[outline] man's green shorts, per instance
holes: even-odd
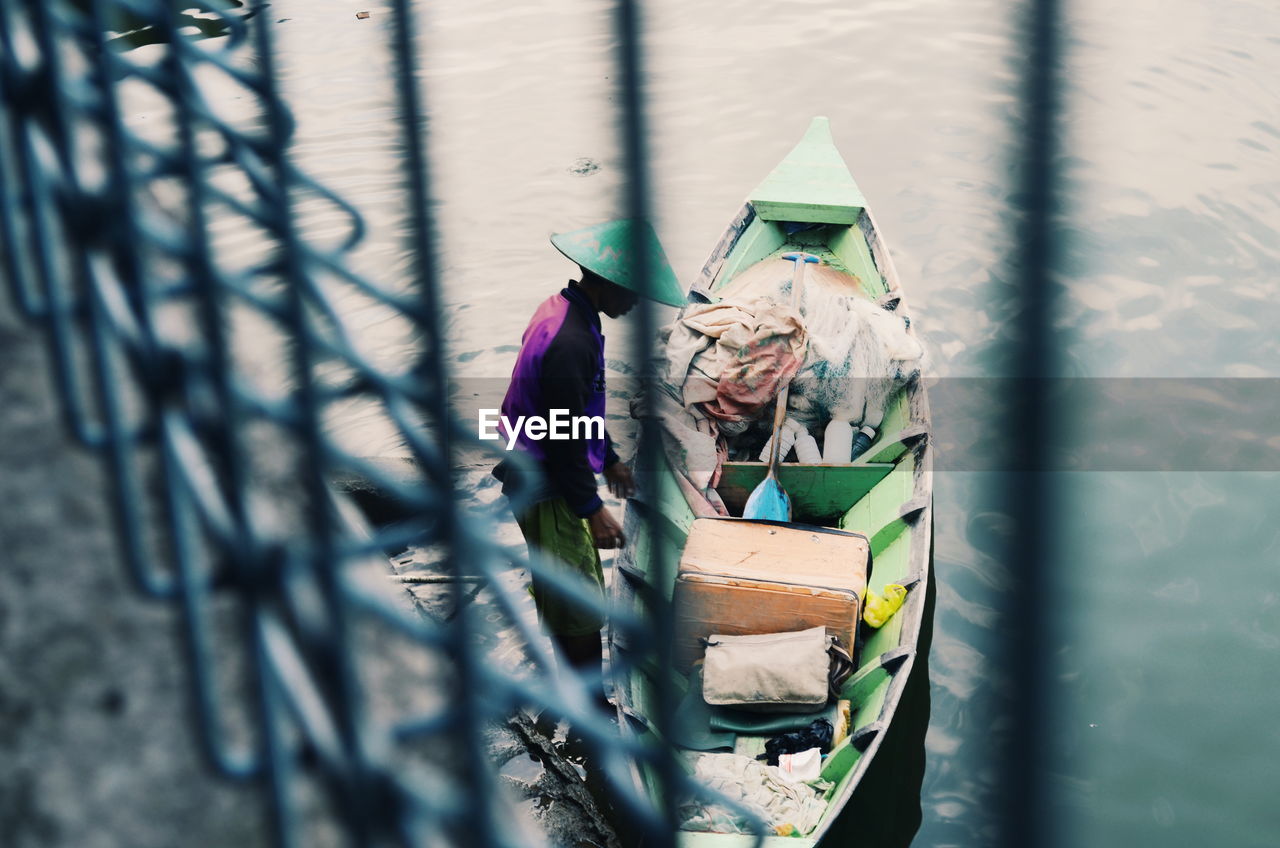
[[[516,518],[531,552],[537,551],[584,577],[583,587],[592,592],[603,602],[604,579],[601,561],[585,519],[574,514],[562,496],[537,503]],[[534,573],[532,577],[533,595],[541,624],[548,633],[564,636],[581,636],[597,632],[603,627],[605,619],[601,611],[589,608],[564,596]]]

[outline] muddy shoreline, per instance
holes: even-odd
[[[487,755],[504,789],[509,793],[521,832],[534,828],[542,833],[544,844],[558,848],[626,848],[607,803],[602,784],[583,759],[565,750],[567,723],[540,716],[524,708],[500,722],[494,722],[485,729]],[[485,652],[493,662],[511,670],[532,664],[512,626],[501,626],[507,619],[493,599],[493,590],[486,583],[407,582],[442,576],[429,551],[410,550],[389,559],[391,575],[402,585],[418,614],[441,624],[455,619],[459,604],[471,604],[476,618],[496,626],[493,630],[480,636]],[[499,575],[508,590],[522,586],[526,581],[524,569],[514,568]],[[533,616],[531,601],[521,609],[525,615]]]

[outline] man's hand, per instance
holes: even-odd
[[[635,493],[636,486],[631,471],[625,463],[618,461],[604,469],[604,474],[609,491],[617,498],[624,499],[632,497]]]
[[[624,547],[625,537],[621,526],[614,518],[606,506],[602,506],[598,510],[587,518],[588,525],[596,547],[602,549],[611,549]]]

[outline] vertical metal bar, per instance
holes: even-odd
[[[33,290],[31,281],[27,277],[27,266],[19,257],[20,243],[18,217],[27,208],[24,170],[17,154],[22,126],[12,106],[18,99],[19,70],[14,52],[9,23],[9,11],[7,3],[0,2],[0,103],[6,107],[0,110],[0,262],[18,308],[30,318],[42,315],[46,304]]]
[[[1015,262],[1020,270],[1020,321],[1014,349],[1015,376],[1012,409],[1013,433],[1008,510],[1014,527],[1004,554],[1014,584],[1007,610],[1010,670],[1015,684],[1011,735],[1004,756],[1004,844],[1021,848],[1046,846],[1054,830],[1049,819],[1045,780],[1049,664],[1051,659],[1047,646],[1047,578],[1054,568],[1052,539],[1053,481],[1043,459],[1052,434],[1048,384],[1055,372],[1054,307],[1055,248],[1053,231],[1056,208],[1056,127],[1059,93],[1059,9],[1057,0],[1030,0],[1025,26],[1027,51],[1023,93],[1024,117],[1020,175],[1022,204]]]
[[[186,249],[185,264],[195,287],[201,335],[210,348],[187,383],[208,379],[218,402],[218,418],[192,422],[201,431],[201,445],[214,459],[217,495],[228,510],[235,536],[214,542],[217,562],[242,579],[251,565],[255,544],[248,513],[248,454],[241,436],[244,413],[234,389],[234,361],[228,332],[224,325],[224,290],[210,241],[208,221],[208,166],[198,147],[197,130],[202,96],[192,70],[200,58],[186,41],[179,8],[170,4],[160,11],[155,23],[168,41],[164,62],[168,86],[165,92],[173,105],[177,138],[175,161],[187,193]],[[247,754],[232,753],[218,727],[217,686],[214,680],[215,650],[202,617],[209,615],[208,577],[194,567],[196,556],[191,541],[197,530],[182,523],[190,517],[189,495],[175,490],[172,477],[166,511],[178,563],[192,678],[207,753],[213,757],[214,765],[232,776],[259,775],[265,756],[261,739]],[[260,712],[265,700],[256,675],[251,678],[253,715],[263,727],[268,718]],[[241,598],[246,608],[246,628],[250,627],[260,598],[246,590]],[[170,419],[192,412],[171,399],[161,413]],[[166,446],[164,461],[166,473],[185,460],[172,455]],[[245,629],[244,638],[252,645],[253,630]],[[167,421],[166,432],[179,425]]]
[[[638,224],[650,223],[652,217],[646,117],[643,88],[644,80],[640,11],[636,0],[618,0],[616,11],[619,38],[618,63],[622,109],[621,128],[626,172],[625,199],[626,216]],[[640,486],[653,493],[656,489],[657,471],[662,466],[661,446],[652,415],[652,397],[656,386],[651,345],[656,335],[655,308],[650,297],[640,297],[636,310],[633,362],[638,364],[641,399],[639,438],[636,463]],[[678,825],[677,796],[681,775],[673,755],[659,755],[657,770],[663,793],[660,817],[667,824],[661,833],[647,834],[646,844],[657,846],[674,845]],[[660,670],[672,667],[672,607],[664,595],[654,601],[654,627],[648,648]],[[630,249],[634,264],[633,271],[643,293],[653,291],[653,273],[642,226],[632,226]],[[639,546],[652,552],[656,585],[668,585],[675,564],[663,553],[664,547],[652,543],[653,525],[644,512],[637,527],[646,544]],[[675,696],[666,677],[661,675],[655,681],[657,696],[656,728],[664,738],[670,738],[668,731],[674,724]]]
[[[352,630],[342,572],[342,555],[325,479],[327,450],[321,412],[322,400],[314,382],[314,354],[306,300],[307,257],[293,214],[293,192],[298,182],[288,157],[294,125],[280,97],[271,24],[265,0],[255,0],[251,28],[261,72],[261,93],[266,121],[266,144],[257,150],[272,178],[274,221],[269,221],[280,244],[279,267],[285,284],[284,313],[292,334],[291,360],[299,417],[297,431],[302,447],[298,471],[303,482],[308,543],[305,555],[322,598],[328,631],[311,653],[312,669],[324,691],[329,712],[339,732],[346,771],[331,784],[339,794],[339,811],[352,844],[373,844],[375,834],[388,823],[380,821],[377,792],[382,783],[370,779],[372,770],[363,732],[362,702],[352,654]]]
[[[20,292],[24,308],[42,308],[40,315],[48,328],[51,357],[64,402],[60,409],[77,438],[86,445],[99,446],[104,437],[85,398],[84,377],[76,360],[75,345],[79,305],[57,259],[71,245],[65,244],[67,217],[59,207],[57,195],[58,181],[74,184],[75,176],[69,117],[64,113],[65,88],[55,31],[59,28],[47,3],[38,5],[31,11],[30,28],[41,59],[23,84],[24,109],[14,133],[24,185],[22,192],[31,222],[28,235],[32,243],[30,250],[36,278],[43,289],[43,300],[25,283]],[[54,156],[53,173],[41,162],[39,138],[43,133]],[[14,40],[6,16],[0,16],[0,36],[6,49],[12,49]],[[46,126],[43,132],[39,128],[41,119]],[[40,90],[34,93],[29,89],[38,85]]]
[[[235,751],[219,723],[225,696],[214,677],[213,660],[216,644],[210,623],[209,576],[199,563],[198,549],[199,531],[193,499],[186,480],[181,479],[178,469],[184,464],[174,440],[178,426],[170,420],[161,423],[165,503],[164,507],[172,538],[183,642],[189,666],[188,673],[194,715],[191,722],[198,735],[205,756],[213,767],[229,777],[243,779],[258,776],[263,768],[262,754],[254,750]],[[175,411],[169,414],[170,419],[180,414]]]
[[[96,75],[96,102],[108,173],[103,208],[107,209],[102,250],[111,256],[110,271],[117,277],[140,335],[133,339],[115,340],[102,302],[101,287],[117,281],[101,281],[86,267],[88,294],[98,372],[98,395],[106,423],[116,517],[127,565],[141,589],[156,597],[169,598],[175,594],[172,576],[150,568],[145,547],[142,485],[137,479],[138,435],[126,432],[116,386],[106,360],[117,345],[127,353],[131,342],[134,362],[158,362],[141,250],[145,238],[138,224],[139,213],[134,200],[127,133],[112,72],[114,51],[108,43],[109,21],[107,0],[94,0],[88,21],[94,37],[90,47]],[[155,424],[154,403],[161,389],[151,380],[141,387],[146,411],[143,422]],[[160,370],[152,367],[152,378]]]
[[[265,778],[271,799],[270,812],[274,842],[277,848],[299,848],[292,798],[289,791],[293,777],[293,752],[284,739],[285,734],[283,718],[284,708],[278,682],[273,677],[267,663],[261,617],[253,622],[253,644],[263,720],[264,754],[266,759]]]
[[[443,551],[443,568],[456,574],[461,570],[460,548],[465,542],[453,472],[452,447],[452,419],[447,390],[447,352],[444,340],[444,306],[435,258],[435,234],[430,212],[431,188],[426,142],[430,135],[419,86],[415,27],[412,6],[408,0],[394,0],[392,38],[396,91],[410,209],[410,249],[418,291],[424,348],[413,373],[421,383],[431,426],[440,446],[433,456],[418,457],[429,484],[443,496],[433,516],[436,542]],[[458,613],[445,632],[454,666],[457,696],[453,705],[463,737],[463,755],[458,771],[464,790],[478,809],[471,810],[468,838],[485,847],[506,844],[499,823],[499,793],[488,765],[482,725],[488,709],[482,690],[484,660],[472,635],[476,610],[461,600],[461,584],[456,584],[453,604]]]

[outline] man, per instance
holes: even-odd
[[[504,421],[516,421],[519,416],[550,418],[552,410],[563,410],[571,418],[599,416],[600,426],[579,428],[575,439],[535,439],[519,427],[515,446],[538,463],[544,476],[531,504],[515,515],[531,552],[538,552],[584,578],[591,590],[603,600],[603,573],[597,549],[616,549],[626,544],[623,529],[598,495],[596,474],[603,473],[611,494],[624,499],[635,493],[631,471],[621,462],[603,425],[605,410],[604,340],[599,314],[619,319],[637,302],[639,282],[634,276],[631,245],[633,222],[624,219],[551,236],[551,243],[580,268],[581,276],[537,308],[522,338],[522,345],[501,410]],[[601,676],[603,614],[563,595],[534,574],[533,593],[540,622],[571,667]],[[640,224],[649,262],[653,299],[673,306],[685,301],[656,235],[648,224]],[[510,463],[503,461],[494,471],[508,494],[515,483]]]

